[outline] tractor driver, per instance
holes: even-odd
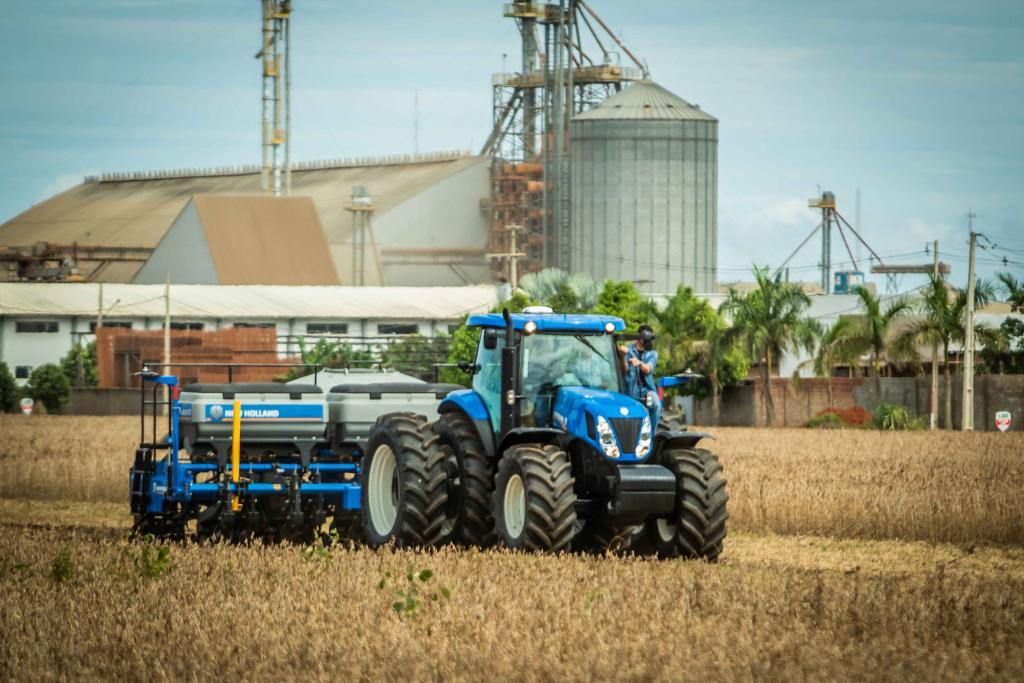
[[[654,374],[659,354],[653,347],[655,336],[651,327],[645,324],[639,326],[636,340],[631,346],[619,346],[619,352],[622,358],[627,393],[647,407],[651,417],[652,429],[657,429],[662,406],[655,383]]]

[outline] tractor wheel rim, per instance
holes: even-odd
[[[371,524],[375,532],[383,536],[390,534],[397,518],[398,501],[397,478],[397,463],[394,452],[387,444],[381,444],[374,453],[370,468],[368,499]]]
[[[503,510],[506,529],[511,538],[516,539],[520,537],[525,526],[526,506],[526,496],[523,481],[519,474],[514,474],[509,479],[505,488],[503,504]]]
[[[675,539],[676,531],[676,525],[668,520],[663,518],[656,518],[656,528],[659,539],[664,542],[669,542]]]

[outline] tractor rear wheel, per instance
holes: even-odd
[[[494,471],[475,426],[471,419],[462,412],[442,414],[433,426],[434,432],[439,438],[439,446],[447,451],[448,487],[448,509],[444,540],[465,545],[486,547],[494,543],[494,520],[491,510],[491,500],[494,488]]]
[[[447,499],[445,484],[444,452],[437,447],[437,439],[424,417],[411,413],[394,413],[380,416],[371,430],[361,467],[362,513],[366,540],[372,546],[377,547],[393,541],[398,546],[431,546],[440,542],[445,519],[444,510]]]
[[[728,496],[722,466],[714,454],[704,449],[669,449],[662,452],[662,463],[676,475],[676,508],[671,518],[650,519],[645,525],[644,549],[661,557],[682,557],[715,561],[722,551],[726,530]]]
[[[657,432],[670,431],[686,431],[686,418],[685,413],[679,412],[666,412],[661,414],[657,428]]]
[[[569,456],[557,446],[541,444],[523,444],[510,447],[503,455],[498,466],[492,507],[498,538],[506,548],[557,552],[569,550],[574,534],[576,521],[574,482]]]

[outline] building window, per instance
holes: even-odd
[[[58,321],[51,321],[47,320],[39,321],[16,321],[16,333],[55,333],[59,331],[59,325]]]
[[[198,322],[171,322],[170,327],[173,330],[179,330],[202,331],[204,328],[204,323]]]
[[[449,336],[453,335],[463,326],[458,324],[447,324],[447,332]]]
[[[104,321],[102,327],[107,328],[113,328],[132,329],[133,326],[131,322],[117,321],[107,322],[109,321]],[[89,329],[91,333],[95,333],[96,327],[96,322],[92,321],[89,325]]]
[[[306,328],[307,334],[314,334],[318,335],[325,334],[348,334],[348,323],[307,323]]]
[[[377,325],[378,334],[383,335],[404,335],[419,334],[419,324],[410,323],[386,323]]]
[[[267,322],[236,322],[232,324],[234,328],[270,329],[276,328],[275,323]]]
[[[16,366],[15,371],[15,379],[28,379],[31,373],[32,366]]]

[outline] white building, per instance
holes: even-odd
[[[468,314],[488,311],[498,302],[494,286],[428,287],[261,286],[171,285],[169,290],[171,329],[219,330],[236,326],[265,326],[277,329],[279,355],[296,355],[300,338],[312,340],[326,336],[362,345],[396,335],[420,334],[427,337],[447,333]],[[79,340],[92,341],[98,315],[102,307],[104,326],[117,326],[140,330],[162,330],[166,305],[164,285],[45,283],[0,283],[0,361],[6,362],[21,384],[36,366],[59,361]]]

